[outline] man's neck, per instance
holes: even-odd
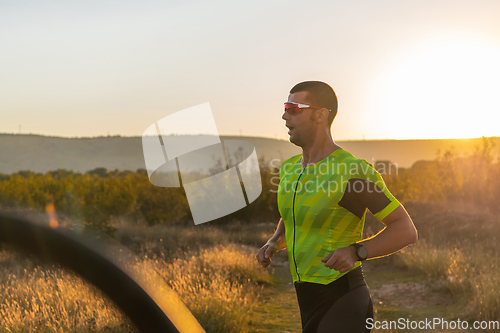
[[[327,157],[340,147],[334,143],[331,136],[326,136],[322,138],[318,138],[308,146],[303,148],[303,155],[301,163],[303,167],[309,165],[314,164],[322,160]]]

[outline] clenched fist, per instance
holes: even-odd
[[[256,255],[256,257],[258,261],[262,266],[262,267],[266,268],[270,265],[271,261],[271,259],[277,251],[277,244],[274,242],[269,242],[260,248]]]
[[[321,262],[325,263],[325,267],[339,271],[339,273],[344,273],[349,271],[353,268],[356,263],[357,259],[356,250],[352,245],[348,247],[340,248],[329,253],[326,258],[321,259]]]

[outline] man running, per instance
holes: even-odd
[[[264,269],[268,267],[274,254],[278,251],[287,248],[290,268],[300,309],[303,333],[324,333],[329,332],[352,333],[371,332],[366,327],[366,320],[373,317],[373,309],[370,296],[361,269],[361,261],[389,255],[416,241],[417,232],[411,219],[404,208],[388,190],[381,176],[367,161],[355,158],[352,154],[335,144],[332,138],[330,129],[337,112],[337,98],[333,89],[327,83],[316,81],[306,81],[298,84],[291,89],[282,118],[289,129],[290,141],[301,148],[303,152],[284,161],[280,168],[280,182],[278,190],[278,206],[281,217],[276,232],[255,256]],[[378,235],[361,240],[367,208],[386,226]]]

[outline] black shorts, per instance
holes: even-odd
[[[357,267],[338,279],[326,285],[306,282],[295,282],[295,287],[300,310],[303,333],[332,333],[336,332],[343,333],[366,333],[372,331],[366,328],[367,322],[367,318],[373,318],[373,308],[369,291],[364,279],[361,267]]]

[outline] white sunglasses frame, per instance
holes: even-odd
[[[285,102],[284,104],[290,103],[291,104],[297,105],[297,107],[301,109],[310,108],[315,108],[320,109],[324,107],[317,107],[305,104],[298,103],[294,102]],[[326,109],[330,112],[332,111],[330,109]],[[287,112],[286,109],[285,112]]]

